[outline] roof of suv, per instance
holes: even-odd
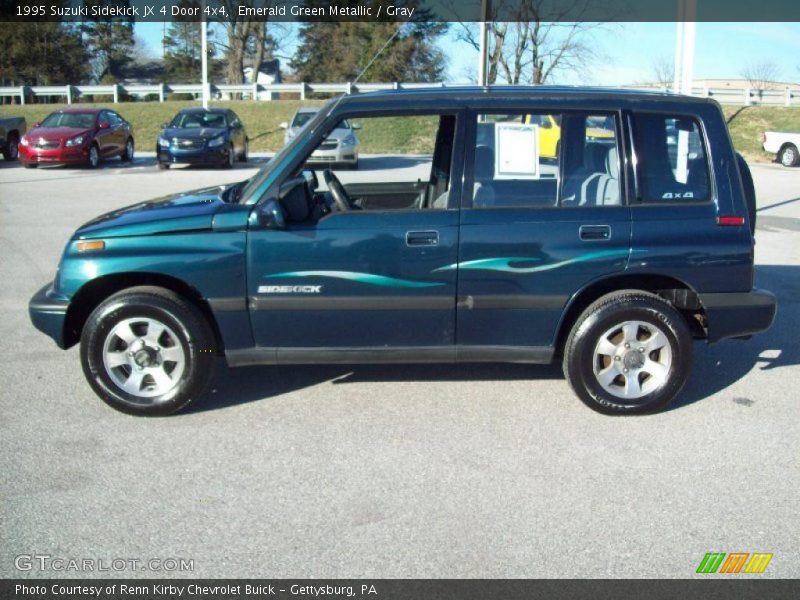
[[[484,99],[491,97],[500,99],[524,96],[535,98],[560,98],[585,99],[611,98],[623,101],[675,101],[699,103],[714,102],[710,99],[681,95],[659,91],[592,87],[533,85],[502,85],[484,86],[465,85],[461,86],[421,87],[360,93],[341,98],[342,104],[362,100],[378,102],[399,99],[406,102],[414,98],[431,100]]]

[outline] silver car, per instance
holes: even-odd
[[[308,159],[308,163],[321,163],[332,164],[354,169],[358,169],[359,141],[355,134],[355,130],[360,129],[360,125],[343,120],[322,142]],[[281,123],[280,127],[284,129],[284,143],[291,141],[319,110],[318,108],[306,107],[298,109],[290,124],[286,122]]]

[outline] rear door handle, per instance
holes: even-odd
[[[438,231],[408,231],[406,234],[406,242],[407,246],[433,246],[438,245],[439,239]]]
[[[611,228],[607,225],[584,225],[579,228],[579,236],[582,241],[597,241],[610,239],[611,235]]]

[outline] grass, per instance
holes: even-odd
[[[435,135],[435,119],[431,117],[389,118],[358,120],[364,127],[358,133],[362,153],[431,153]],[[747,107],[725,106],[726,117],[733,118],[729,126],[734,145],[748,160],[761,162],[772,161],[775,157],[761,150],[761,135],[765,130],[800,131],[800,107]],[[290,120],[299,106],[322,106],[322,101],[281,100],[270,102],[236,101],[211,103],[216,107],[229,107],[237,113],[244,123],[251,141],[251,151],[276,151],[283,143],[283,131],[279,126],[281,122]],[[161,124],[170,120],[179,109],[199,105],[191,101],[169,101],[164,103],[152,102],[132,102],[96,104],[85,104],[85,106],[102,106],[115,109],[132,124],[139,149],[153,152]],[[0,105],[0,116],[20,115],[25,117],[29,125],[44,118],[50,112],[65,105],[53,104],[36,104],[32,105]]]

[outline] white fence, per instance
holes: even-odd
[[[130,96],[141,98],[152,96],[162,102],[173,93],[191,94],[197,98],[202,95],[202,84],[111,84],[106,85],[24,86],[0,87],[0,97],[19,98],[21,105],[37,97],[64,97],[69,105],[78,97],[113,96],[113,103],[118,103],[121,97]],[[242,98],[256,100],[275,99],[279,93],[299,94],[300,99],[306,99],[307,95],[317,93],[350,94],[382,90],[410,89],[428,87],[462,87],[473,84],[453,83],[359,83],[345,82],[341,83],[286,83],[272,84],[250,83],[235,85],[222,84],[209,86],[209,97],[217,99],[229,98],[234,94],[239,94]],[[723,104],[749,105],[800,106],[800,91],[787,89],[783,91],[769,91],[705,88],[694,88],[691,95],[714,98]],[[633,87],[629,89],[649,89]]]

